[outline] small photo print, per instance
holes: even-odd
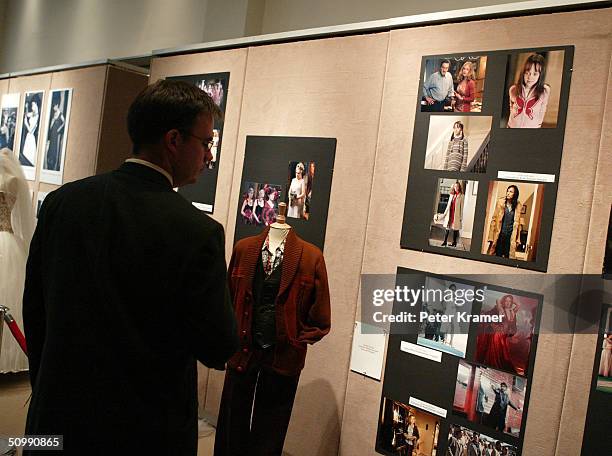
[[[536,51],[510,54],[508,60],[504,97],[500,127],[505,128],[556,128],[559,110],[561,86],[563,77],[564,55],[563,49],[555,51]]]
[[[537,184],[525,182],[499,181],[490,181],[485,223],[481,253],[514,260],[535,261],[538,249],[543,205],[544,184]]]
[[[438,57],[426,59],[423,77],[423,88],[421,96],[421,112],[481,112],[482,108],[487,59],[487,56],[477,56],[465,55],[457,57]]]
[[[35,168],[38,160],[38,147],[41,128],[41,122],[42,106],[44,91],[36,92],[25,92],[24,107],[21,128],[21,138],[19,152],[19,160],[22,167],[26,167]]]
[[[15,135],[17,123],[17,116],[19,105],[20,94],[17,93],[13,94],[7,94],[3,95],[1,100],[0,125],[0,149],[7,148],[14,152],[15,147]]]
[[[309,220],[311,212],[311,203],[312,191],[316,167],[314,161],[309,162],[290,162],[288,169],[287,202],[287,217]]]
[[[436,193],[433,199],[432,218],[430,229],[429,242],[430,246],[442,247],[469,252],[471,247],[475,211],[478,187],[478,182],[470,180],[459,180],[452,178],[439,178]]]
[[[453,403],[453,413],[468,420],[515,437],[519,437],[522,422],[527,380],[524,378],[490,368],[474,365],[460,360],[458,368],[455,393]]]
[[[265,183],[247,182],[243,185],[242,200],[240,209],[240,213],[243,223],[249,225],[268,226],[275,222],[278,214],[278,204],[281,193],[281,185],[276,185]]]
[[[468,428],[450,423],[447,445],[447,451],[446,455],[455,456],[471,455],[494,456],[518,456],[518,449],[514,446]]]
[[[229,74],[225,77],[207,77],[196,82],[196,86],[203,90],[212,98],[214,103],[225,113],[228,79]],[[212,159],[208,164],[208,168],[212,169],[216,167],[218,155],[219,145],[221,134],[222,123],[219,125],[215,125],[213,132],[213,143],[211,150]]]
[[[492,116],[464,116],[432,115],[430,118],[424,168],[456,172],[485,173],[487,169],[490,147]]]
[[[488,289],[485,292],[481,310],[481,315],[499,315],[504,318],[498,323],[478,323],[476,356],[475,361],[493,368],[499,369],[523,376],[527,375],[538,308],[538,300],[528,297],[510,294]]]
[[[450,317],[448,321],[434,322],[426,321],[422,322],[417,342],[420,345],[453,355],[465,359],[469,328],[469,323],[457,321],[457,312],[464,312],[471,314],[475,287],[457,282],[440,279],[427,276],[425,283],[425,290],[433,295],[431,299],[423,300],[421,311],[426,312],[430,315],[445,316]],[[470,290],[469,294],[465,293]]]
[[[70,118],[70,114],[72,94],[72,89],[61,89],[51,91],[49,98],[47,112],[46,132],[44,148],[44,156],[40,178],[41,182],[49,183],[59,185],[63,184],[63,175],[67,141],[68,127]]]
[[[604,324],[603,340],[600,350],[600,355],[598,359],[599,365],[596,389],[606,393],[612,393],[612,306],[607,306],[603,314]]]
[[[383,397],[379,425],[376,448],[394,455],[406,455],[433,456],[437,455],[440,424],[440,417],[423,411],[417,408]]]

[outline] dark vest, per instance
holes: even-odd
[[[252,329],[253,339],[256,345],[262,348],[268,348],[276,343],[276,307],[275,303],[279,290],[281,278],[282,266],[282,261],[268,278],[264,271],[262,260],[260,255],[256,268],[255,275],[253,281],[253,295],[254,299],[253,314],[253,325]]]

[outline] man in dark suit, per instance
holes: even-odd
[[[23,311],[33,393],[26,423],[26,435],[64,435],[64,454],[90,455],[126,454],[193,455],[197,454],[197,382],[196,359],[210,367],[221,368],[238,347],[236,324],[227,294],[223,228],[172,189],[195,181],[211,156],[210,149],[213,138],[213,117],[221,114],[211,98],[201,90],[184,82],[160,81],[145,89],[134,101],[128,113],[128,129],[134,145],[134,157],[113,172],[70,183],[46,196],[29,253]]]

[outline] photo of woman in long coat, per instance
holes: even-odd
[[[520,234],[521,228],[520,221],[522,205],[519,201],[519,191],[518,187],[514,185],[510,185],[507,189],[506,196],[499,199],[496,204],[490,224],[489,232],[487,239],[489,244],[486,254],[515,259],[516,249],[520,242]]]

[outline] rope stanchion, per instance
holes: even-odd
[[[20,329],[16,321],[9,312],[10,309],[4,306],[0,305],[0,315],[9,328],[13,336],[27,357],[28,356],[26,341],[24,335]],[[1,348],[1,342],[2,328],[0,328],[0,350]]]

